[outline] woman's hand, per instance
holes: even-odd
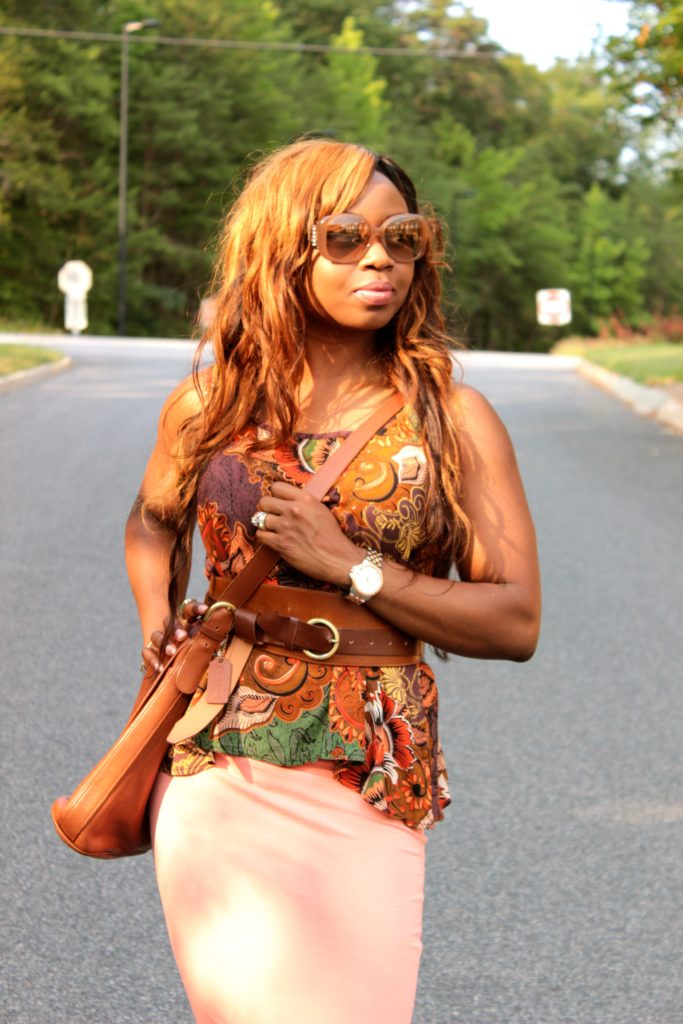
[[[276,482],[272,486],[270,495],[262,496],[258,508],[267,514],[264,528],[256,531],[257,540],[278,552],[288,563],[301,572],[316,579],[342,586],[349,585],[349,569],[363,559],[363,553],[342,531],[335,517],[324,504],[297,486],[284,482]]]
[[[155,673],[160,671],[166,661],[175,654],[179,646],[189,638],[188,628],[207,611],[209,605],[192,600],[188,600],[182,607],[182,616],[176,617],[173,638],[175,642],[166,644],[164,653],[160,655],[160,647],[164,634],[163,630],[156,630],[152,632],[150,640],[142,651],[142,669],[147,670],[151,668]]]

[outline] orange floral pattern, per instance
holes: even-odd
[[[430,829],[450,801],[446,768],[438,736],[438,696],[433,674],[427,664],[367,667],[333,666],[254,650],[229,701],[211,725],[196,737],[171,748],[164,769],[172,774],[192,774],[212,766],[215,752],[246,756],[283,765],[296,765],[323,759],[334,761],[337,780],[357,790],[368,803],[412,828]],[[386,557],[428,571],[419,558],[423,539],[426,461],[415,412],[406,407],[372,438],[324,499],[344,531],[359,545],[380,548]],[[303,485],[342,442],[347,432],[312,435],[297,434],[290,443],[248,453],[249,443],[267,438],[264,427],[251,427],[208,463],[200,482],[198,498],[198,525],[206,552],[206,576],[232,578],[253,555],[255,543],[251,519],[260,497],[278,479]],[[270,575],[272,584],[339,591],[334,586],[306,577],[281,560]]]

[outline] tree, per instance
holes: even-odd
[[[131,332],[186,335],[210,274],[213,238],[245,172],[259,155],[306,132],[325,132],[387,151],[404,165],[447,226],[454,273],[445,275],[446,292],[462,334],[479,346],[539,347],[549,340],[534,318],[534,291],[541,287],[573,285],[577,319],[570,329],[595,330],[600,318],[618,312],[635,323],[646,310],[683,307],[683,185],[669,138],[665,152],[657,121],[648,127],[633,115],[622,64],[594,59],[540,71],[499,47],[469,5],[437,0],[277,0],[233,0],[106,0],[95,6],[83,0],[5,0],[1,19],[10,24],[118,32],[127,20],[158,17],[163,35],[252,41],[321,43],[347,47],[349,54],[156,46],[141,34],[130,39],[128,316]],[[0,37],[0,243],[4,252],[0,299],[11,314],[61,323],[61,298],[54,283],[57,271],[66,258],[83,258],[94,268],[95,284],[90,296],[91,327],[103,333],[115,327],[117,262],[116,245],[120,56],[119,44]],[[636,1],[633,16],[672,17],[683,0]],[[365,45],[412,48],[423,56],[362,53]],[[660,50],[667,55],[679,30],[661,24]],[[475,54],[472,58],[440,57],[444,50]],[[662,89],[662,104],[674,95]]]
[[[19,318],[56,321],[61,320],[61,298],[56,286],[56,274],[66,258],[85,258],[95,269],[95,309],[106,285],[114,256],[115,231],[109,236],[106,219],[116,225],[116,182],[115,145],[117,126],[113,106],[114,86],[101,61],[101,45],[25,38],[6,38],[0,48],[0,156],[0,242],[3,252],[3,273],[0,279],[0,305]],[[81,16],[86,5],[73,4],[73,9]],[[62,3],[52,15],[65,17]],[[95,315],[94,322],[98,328],[107,324]]]
[[[642,285],[647,275],[647,266],[650,252],[643,236],[628,229],[629,213],[627,202],[612,200],[599,185],[593,184],[583,199],[578,218],[576,247],[570,275],[570,284],[574,300],[574,317],[576,329],[588,333],[597,333],[603,321],[616,314],[633,325],[637,324],[644,310]]]
[[[611,72],[633,102],[646,111],[646,120],[661,119],[673,128],[683,113],[683,0],[631,0],[629,33],[623,38],[612,38],[608,44]]]
[[[573,65],[561,60],[542,76],[548,92],[547,113],[537,124],[529,143],[540,163],[548,167],[560,182],[575,185],[584,192],[595,182],[611,190],[622,176],[621,154],[633,135],[633,128],[626,114],[627,101],[604,75],[595,59],[581,59]]]
[[[675,173],[662,177],[657,166],[651,167],[646,163],[642,163],[631,171],[629,183],[623,194],[625,237],[635,231],[644,239],[649,251],[645,276],[641,288],[646,310],[668,314],[683,311],[683,176]]]
[[[377,60],[374,56],[357,52],[349,54],[331,53],[327,56],[325,72],[322,76],[322,92],[329,125],[333,134],[340,138],[366,144],[381,150],[386,142],[386,116],[390,105],[384,98],[387,82],[377,75]],[[358,51],[363,44],[363,32],[357,28],[355,18],[345,17],[340,33],[332,37],[332,45]]]
[[[209,283],[213,244],[219,221],[233,197],[231,186],[255,153],[286,142],[302,128],[298,68],[302,59],[297,53],[152,46],[137,40],[130,50],[129,234],[128,289],[130,330],[140,333],[189,333],[201,297]],[[240,0],[226,5],[219,0],[156,0],[145,4],[145,15],[158,18],[166,35],[288,41],[288,28],[279,24],[276,8]],[[109,22],[121,24],[137,12],[126,0],[109,3]],[[118,73],[118,53],[110,50],[110,74]]]

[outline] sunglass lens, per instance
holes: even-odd
[[[327,222],[325,235],[327,254],[330,259],[339,262],[351,262],[357,258],[359,253],[365,246],[367,242],[368,228],[364,221],[347,221],[341,219]]]
[[[419,259],[425,252],[425,241],[423,223],[419,218],[401,218],[386,224],[385,231],[385,238],[387,249],[391,256],[399,262],[407,262]]]

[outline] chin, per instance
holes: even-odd
[[[350,329],[366,330],[370,329],[377,330],[381,329],[388,325],[395,317],[398,312],[398,308],[393,308],[374,309],[370,309],[360,312],[355,312],[353,316],[338,319],[334,318],[334,322],[345,328]]]

